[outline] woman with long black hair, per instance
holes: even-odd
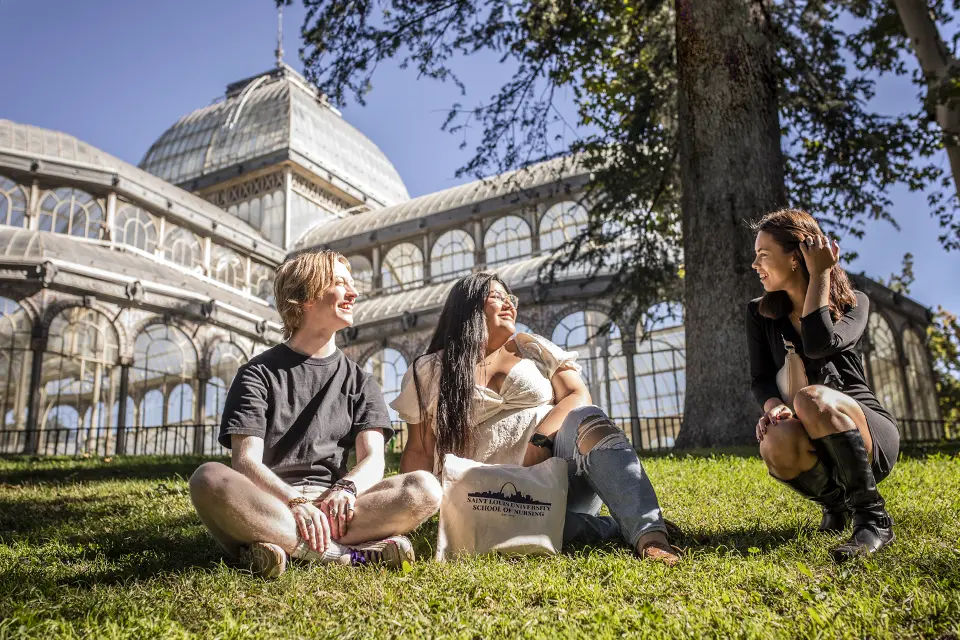
[[[614,539],[622,536],[639,556],[673,564],[679,560],[669,543],[656,494],[631,444],[600,408],[592,405],[574,352],[566,352],[542,337],[515,333],[518,301],[498,275],[478,272],[458,280],[449,295],[426,353],[417,359],[405,375],[401,394],[390,404],[410,426],[401,464],[401,473],[423,470],[439,473],[444,455],[450,453],[485,463],[533,465],[554,456],[568,460],[570,479],[564,541]],[[603,502],[614,517],[597,515]]]
[[[849,540],[832,550],[837,562],[859,555],[876,552],[894,540],[892,522],[876,484],[889,474],[899,454],[899,433],[895,421],[867,385],[860,346],[869,318],[869,298],[852,288],[845,271],[838,266],[839,244],[826,238],[813,216],[800,210],[781,210],[766,215],[756,224],[755,259],[752,265],[759,276],[766,295],[747,304],[746,325],[751,363],[752,393],[764,413],[755,427],[761,454],[771,475],[822,507],[821,531],[842,532],[852,514],[854,531]]]

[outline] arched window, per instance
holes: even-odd
[[[133,398],[129,395],[126,396],[126,416],[125,420],[128,429],[138,421],[137,407]],[[111,425],[119,425],[119,415],[120,401],[118,400],[112,405],[111,416]]]
[[[0,415],[3,419],[2,429],[25,429],[29,396],[32,355],[31,344],[32,323],[26,312],[16,301],[6,298],[0,297]]]
[[[391,421],[400,421],[399,415],[389,405],[400,393],[403,375],[406,371],[408,364],[403,355],[397,350],[390,348],[384,348],[370,356],[364,364],[364,370],[371,374],[380,387],[388,406],[388,410]]]
[[[159,427],[164,425],[164,413],[165,405],[163,392],[159,389],[153,389],[146,392],[141,401],[138,421],[136,426],[143,427]],[[135,438],[134,443],[145,439],[143,438]]]
[[[868,367],[871,374],[874,387],[873,391],[882,405],[896,418],[903,418],[907,416],[903,382],[900,375],[900,364],[893,332],[885,319],[878,313],[870,313],[868,325],[870,343],[871,347],[867,357]]]
[[[347,258],[349,260],[351,273],[357,290],[360,294],[368,294],[373,291],[373,270],[370,261],[365,257],[361,255],[354,255]]]
[[[649,309],[638,325],[636,352],[634,357],[638,402],[638,412],[641,419],[659,417],[679,417],[683,415],[685,387],[685,333],[683,322],[682,307],[676,303],[661,303]]]
[[[466,232],[462,230],[451,230],[440,236],[435,243],[431,251],[431,277],[440,280],[447,280],[454,279],[471,271],[474,265],[474,257],[475,247],[472,237]]]
[[[40,200],[39,230],[95,239],[102,239],[104,218],[103,208],[100,202],[90,194],[73,188],[61,188],[44,192]]]
[[[518,321],[515,324],[516,329],[516,333],[520,333],[533,334],[534,332],[529,326]]]
[[[228,388],[225,382],[221,379],[217,377],[212,377],[207,381],[204,414],[204,422],[206,425],[219,424],[224,406]]]
[[[194,388],[192,383],[182,383],[171,389],[167,402],[167,409],[166,424],[171,425],[182,424],[191,425],[195,423],[194,406]]]
[[[284,197],[282,190],[263,195],[262,198],[262,221],[259,227],[266,238],[278,246],[282,246],[284,242],[284,220],[285,216]]]
[[[578,311],[564,317],[553,332],[552,341],[565,350],[579,352],[578,362],[583,368],[582,375],[592,396],[594,403],[603,408],[611,418],[622,419],[630,417],[626,369],[626,359],[623,353],[620,329],[611,322],[606,331],[600,332],[600,328],[609,323],[609,318],[603,313],[595,311]]]
[[[157,324],[149,326],[138,335],[135,342],[134,362],[130,374],[130,393],[135,397],[142,397],[140,425],[155,426],[182,423],[193,423],[197,367],[197,355],[193,344],[182,330],[174,326]],[[189,393],[180,387],[189,387]]]
[[[192,270],[203,270],[203,249],[199,238],[184,228],[176,228],[167,232],[164,240],[163,255],[166,260]]]
[[[339,218],[336,214],[319,205],[312,200],[293,190],[290,194],[289,211],[289,233],[288,242],[292,243],[305,235],[307,231],[317,227],[325,221],[332,221]]]
[[[485,234],[486,264],[491,266],[529,256],[532,252],[531,235],[530,227],[524,219],[518,216],[508,215],[495,220]]]
[[[4,176],[0,175],[0,224],[18,227],[26,227],[29,195],[26,189]]]
[[[385,255],[381,269],[382,285],[384,292],[391,292],[418,287],[423,283],[423,255],[418,247],[410,243],[404,243],[393,247]]]
[[[252,263],[251,268],[251,292],[258,297],[265,300],[273,306],[275,305],[274,290],[274,281],[275,273],[268,267],[258,263]]]
[[[248,360],[240,347],[230,342],[222,341],[217,343],[210,353],[210,371],[211,377],[208,382],[206,391],[205,422],[212,425],[219,425],[225,403],[227,391],[232,384],[239,367]]]
[[[152,254],[156,250],[158,238],[157,228],[153,218],[148,212],[129,204],[124,204],[117,213],[113,230],[113,241],[119,243],[130,245]]]
[[[68,405],[57,405],[52,407],[47,413],[47,417],[43,428],[48,431],[75,430],[80,426],[80,417],[79,413],[75,407]],[[60,440],[59,436],[55,436],[56,440]]]
[[[86,433],[87,450],[93,449],[96,443],[93,437],[98,431],[106,429],[109,417],[102,407],[111,406],[116,401],[119,382],[118,368],[119,342],[117,331],[108,317],[93,309],[78,307],[71,307],[60,312],[54,319],[49,329],[49,338],[42,366],[42,386],[39,399],[42,407],[41,424],[46,428],[67,427],[70,420],[76,429],[89,407],[94,409],[83,425]],[[59,440],[53,441],[49,436],[40,444],[45,451],[51,444],[56,448]]]
[[[263,222],[262,207],[262,203],[260,198],[254,198],[250,204],[250,225],[256,229],[261,230]]]
[[[939,414],[937,398],[925,347],[924,342],[914,330],[908,328],[903,334],[903,345],[907,361],[906,375],[908,388],[913,404],[913,418],[920,420],[939,420]]]
[[[246,285],[245,271],[243,262],[238,254],[231,250],[214,244],[211,257],[211,275],[214,279],[237,289],[244,289]]]
[[[585,229],[588,222],[588,215],[586,209],[580,204],[570,201],[554,204],[543,216],[540,223],[540,245],[542,251],[553,251],[578,235]]]

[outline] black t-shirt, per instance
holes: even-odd
[[[825,385],[840,391],[896,423],[893,418],[881,404],[867,384],[862,355],[861,342],[869,319],[869,299],[863,292],[855,291],[857,305],[843,314],[835,323],[832,319],[828,307],[823,307],[801,318],[801,334],[797,333],[788,317],[772,319],[759,315],[759,297],[747,305],[746,324],[750,357],[753,396],[761,407],[768,398],[781,398],[776,382],[776,374],[784,365],[786,354],[783,338],[790,340],[801,357],[809,383]]]
[[[249,435],[264,438],[263,462],[280,478],[290,484],[311,484],[328,486],[345,475],[347,459],[359,432],[370,429],[382,429],[387,441],[393,434],[382,393],[373,378],[339,350],[331,356],[320,358],[307,357],[280,343],[255,357],[240,368],[227,396],[218,440],[224,447],[231,448],[231,435]]]

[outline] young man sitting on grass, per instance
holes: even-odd
[[[253,358],[239,370],[228,393],[218,440],[232,451],[231,467],[215,462],[203,464],[189,481],[191,499],[204,525],[229,555],[240,558],[257,576],[277,577],[285,570],[288,556],[308,561],[359,564],[380,562],[393,567],[414,559],[412,545],[401,535],[415,528],[439,509],[442,490],[436,478],[426,471],[383,479],[385,440],[393,435],[383,397],[373,378],[335,347],[335,333],[353,324],[353,305],[358,296],[346,259],[333,251],[303,253],[282,264],[276,275],[275,294],[287,341]],[[357,465],[347,473],[346,463],[350,452],[355,446]]]

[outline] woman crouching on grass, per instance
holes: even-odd
[[[866,384],[860,344],[869,316],[869,298],[851,288],[846,272],[838,266],[839,244],[826,238],[814,218],[804,211],[784,210],[765,215],[755,226],[756,234],[754,268],[759,275],[766,295],[749,303],[746,321],[752,376],[752,393],[765,412],[755,427],[761,454],[771,475],[822,507],[821,531],[842,532],[851,513],[853,517],[853,535],[831,553],[837,562],[859,555],[876,552],[894,540],[892,522],[876,484],[889,474],[898,456],[899,438],[897,424]],[[801,358],[791,383],[784,367],[790,348]]]
[[[405,375],[401,394],[390,404],[409,425],[409,436],[401,461],[401,473],[423,470],[438,473],[444,455],[450,453],[484,463],[534,465],[554,456],[566,459],[571,470],[563,541],[625,539],[638,555],[673,565],[679,560],[667,540],[666,530],[655,492],[631,444],[599,407],[593,406],[575,361],[578,354],[566,352],[542,337],[515,333],[518,300],[498,276],[480,272],[457,280],[446,302],[426,354],[417,359]],[[597,515],[605,502],[614,517]]]

